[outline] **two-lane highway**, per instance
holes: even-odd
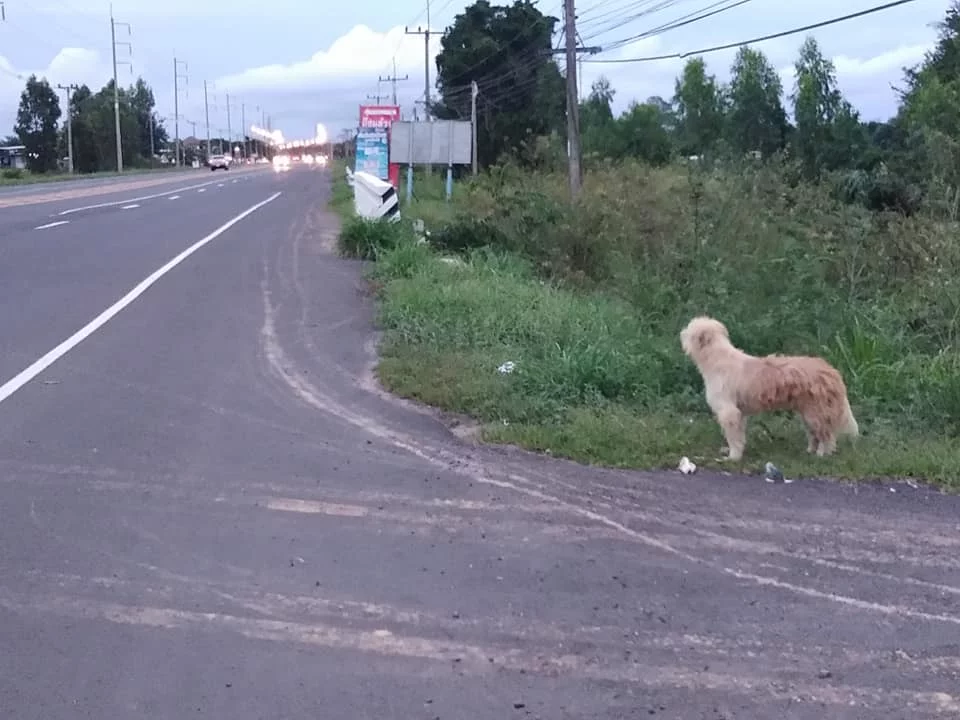
[[[458,440],[437,417],[382,394],[373,378],[372,306],[359,264],[335,256],[336,223],[326,209],[330,172],[301,167],[189,192],[68,212],[69,224],[38,230],[28,223],[0,241],[0,719],[30,720],[215,718],[219,720],[449,720],[560,719],[791,720],[956,719],[960,714],[960,504],[957,498],[905,485],[852,487],[818,480],[771,486],[757,478],[604,471]],[[49,206],[47,215],[98,202]]]
[[[234,177],[221,175],[185,185],[178,182],[145,195],[128,190],[104,197],[46,203],[20,208],[1,212],[8,218],[0,227],[0,303],[11,311],[0,316],[0,377],[6,380],[93,319],[143,279],[187,247],[276,190],[280,179],[273,173],[249,173]]]

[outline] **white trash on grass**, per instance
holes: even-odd
[[[506,361],[500,365],[497,369],[500,374],[509,374],[513,372],[516,366],[513,361]]]
[[[687,457],[685,456],[681,458],[678,468],[681,473],[686,474],[691,474],[697,471],[697,466]]]

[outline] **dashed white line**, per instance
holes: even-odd
[[[180,198],[182,196],[178,195],[174,195],[167,198],[170,200],[176,200]]]
[[[224,187],[224,183],[220,183],[219,182],[218,187]]]
[[[215,181],[206,181],[208,182],[178,188],[171,190],[133,198],[129,198],[122,200],[100,203],[74,208],[59,212],[58,215],[62,216],[88,210],[110,207],[163,197],[193,189],[202,188],[213,183]]]
[[[57,221],[38,226],[34,229],[39,230],[46,229],[62,225],[70,223],[68,221]]]
[[[193,254],[241,221],[280,196],[281,192],[277,192],[242,212],[173,258],[142,281],[118,301],[104,311],[85,326],[12,378],[0,386],[0,404],[108,322],[115,316],[131,304],[161,278]]]
[[[124,210],[126,210],[138,208],[140,207],[140,205],[135,203],[133,204],[126,205],[121,208]]]
[[[202,193],[206,191],[206,188],[201,188],[196,192],[201,193]]]

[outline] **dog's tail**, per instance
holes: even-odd
[[[839,433],[855,437],[859,436],[859,426],[852,412],[848,399],[844,397],[844,406]]]

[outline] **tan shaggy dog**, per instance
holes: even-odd
[[[706,399],[723,431],[729,450],[729,460],[741,460],[745,448],[747,416],[767,411],[792,410],[800,414],[806,426],[809,452],[822,456],[835,452],[838,435],[858,436],[859,430],[848,401],[845,384],[839,372],[823,359],[816,357],[771,355],[763,357],[751,356],[732,345],[725,324],[709,317],[701,316],[692,319],[680,334],[681,345],[684,352],[695,364],[704,380]]]

